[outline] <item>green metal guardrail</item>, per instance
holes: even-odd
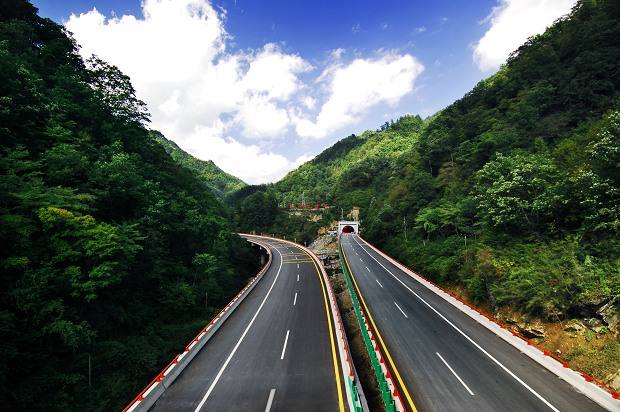
[[[353,404],[353,408],[354,408],[353,412],[363,412],[363,410],[357,389],[356,385],[354,383],[353,379],[349,376],[347,379],[348,384],[351,391]]]
[[[339,244],[339,258],[341,267],[345,276],[347,287],[350,293],[357,320],[361,331],[364,343],[371,361],[371,363],[384,404],[385,404],[386,412],[396,412],[395,402],[382,369],[379,359],[378,359],[368,332],[365,325],[357,296],[354,289],[349,271],[343,259],[341,248]]]

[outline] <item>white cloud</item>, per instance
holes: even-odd
[[[357,23],[353,25],[351,29],[352,33],[358,33],[362,30],[361,27],[360,23]]]
[[[427,28],[424,26],[419,26],[421,27],[416,27],[415,30],[417,33],[423,33],[427,31]]]
[[[223,114],[239,114],[236,118],[246,131],[256,126],[256,119],[244,112],[250,107],[257,107],[272,114],[278,113],[278,127],[259,127],[246,135],[258,138],[271,138],[285,131],[289,123],[282,118],[283,109],[277,103],[287,99],[301,87],[298,75],[313,68],[299,56],[282,52],[277,45],[267,44],[255,53],[241,53],[231,54],[226,52],[226,40],[230,37],[223,26],[224,14],[215,10],[206,0],[145,0],[142,4],[144,20],[129,15],[107,19],[96,9],[80,15],[71,15],[66,25],[82,46],[81,53],[85,56],[95,54],[117,66],[130,76],[140,98],[146,101],[152,114],[154,127],[174,119],[179,126],[177,134],[185,134],[196,124],[213,122]]]
[[[209,0],[142,0],[142,18],[129,15],[106,17],[96,9],[77,15],[71,15],[66,25],[81,46],[81,54],[86,57],[94,54],[118,67],[130,77],[139,97],[147,103],[154,127],[199,158],[212,160],[225,170],[251,183],[273,181],[309,157],[303,156],[295,159],[273,152],[272,140],[285,138],[291,140],[284,147],[283,152],[291,154],[296,132],[299,136],[321,138],[359,120],[369,108],[380,103],[395,104],[403,96],[413,90],[413,83],[423,66],[409,54],[384,53],[382,57],[344,61],[345,49],[326,51],[327,60],[317,63],[322,69],[313,74],[314,67],[298,54],[287,52],[278,44],[268,43],[255,50],[230,51],[232,37],[225,29],[226,11],[213,7]],[[351,31],[358,32],[363,28],[357,23]]]
[[[380,103],[394,105],[405,95],[412,91],[416,77],[423,71],[424,66],[412,56],[408,54],[401,55],[393,53],[389,53],[383,56],[373,59],[357,59],[347,65],[334,65],[327,68],[318,80],[326,83],[329,94],[327,101],[323,104],[315,121],[304,118],[295,118],[296,130],[299,136],[303,137],[322,138],[343,127],[355,123],[366,110]]]
[[[139,97],[148,104],[154,126],[201,158],[213,160],[226,170],[234,173],[250,182],[255,182],[281,175],[294,164],[283,156],[265,151],[257,145],[245,145],[238,140],[222,137],[228,129],[238,125],[244,138],[267,139],[281,137],[289,128],[290,122],[285,103],[303,87],[297,75],[313,69],[311,65],[298,55],[285,53],[276,44],[267,44],[257,51],[231,53],[226,50],[226,42],[230,37],[224,27],[225,12],[216,11],[207,0],[143,0],[142,5],[143,19],[128,15],[108,19],[95,8],[78,16],[71,15],[66,25],[81,46],[81,54],[86,57],[95,54],[118,67],[130,77]]]
[[[205,159],[217,159],[216,164],[225,171],[234,175],[251,184],[274,182],[280,179],[288,172],[311,158],[305,154],[292,161],[288,160],[285,156],[264,150],[257,145],[245,145],[231,137],[225,136],[225,125],[220,121],[216,121],[210,126],[198,126],[185,138],[177,141],[180,147],[198,158]]]
[[[249,68],[243,79],[243,84],[249,93],[263,93],[271,98],[281,100],[286,100],[301,87],[301,83],[296,75],[311,70],[313,67],[297,55],[289,55],[281,53],[275,44],[267,44],[250,62]]]
[[[340,60],[346,51],[344,48],[338,48],[330,51],[329,56],[330,59],[333,60]]]
[[[288,126],[289,122],[289,118],[287,112],[283,109],[277,107],[274,103],[263,97],[253,97],[244,102],[236,116],[235,121],[241,124],[243,129],[242,132],[243,136],[249,138],[274,137],[281,136]]]
[[[542,32],[556,20],[570,11],[576,0],[499,0],[498,6],[494,7],[491,13],[484,21],[491,23],[491,27],[475,45],[473,55],[474,60],[481,70],[487,71],[496,69],[505,62],[511,52],[515,50],[530,37]]]
[[[308,109],[311,110],[315,108],[316,104],[316,99],[310,96],[304,96],[301,100],[302,105]]]

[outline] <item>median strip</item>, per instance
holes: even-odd
[[[363,341],[370,359],[371,364],[384,405],[387,412],[404,411],[402,403],[398,396],[398,392],[392,381],[387,368],[384,364],[382,355],[378,347],[374,341],[374,337],[363,313],[355,291],[350,271],[342,250],[341,245],[339,245],[339,254],[340,262],[351,298],[354,310],[360,329]],[[414,406],[412,411],[416,411]]]

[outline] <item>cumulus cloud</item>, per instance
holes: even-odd
[[[186,138],[177,142],[184,150],[195,156],[200,157],[205,153],[209,153],[212,159],[216,159],[217,166],[251,184],[256,184],[268,182],[274,182],[282,178],[286,173],[312,158],[311,156],[305,154],[293,160],[289,160],[285,156],[270,151],[266,151],[257,145],[245,145],[234,138],[225,135],[225,125],[219,120],[208,126],[196,126]]]
[[[486,71],[497,69],[507,59],[511,52],[515,50],[531,36],[542,32],[556,20],[570,11],[576,0],[501,0],[484,22],[490,22],[490,28],[474,46],[473,59],[481,70]]]
[[[126,15],[107,19],[97,9],[78,15],[71,15],[66,25],[82,46],[81,53],[86,56],[94,53],[116,65],[130,76],[139,96],[149,104],[155,126],[173,116],[179,125],[193,125],[202,122],[212,122],[222,115],[240,112],[236,119],[246,131],[257,125],[255,119],[245,113],[251,107],[256,107],[272,116],[277,115],[279,127],[259,127],[246,135],[259,138],[273,137],[287,128],[288,122],[284,121],[278,104],[296,92],[301,85],[298,76],[312,67],[299,56],[284,53],[274,44],[267,44],[255,53],[226,53],[226,41],[229,36],[223,25],[224,14],[215,10],[206,0],[146,0],[142,3],[144,19]]]
[[[357,122],[362,114],[370,108],[380,103],[386,103],[393,106],[405,95],[413,90],[415,80],[425,67],[409,54],[388,53],[380,57],[372,59],[356,59],[347,65],[335,64],[325,69],[317,81],[326,83],[328,97],[314,121],[304,117],[295,119],[298,136],[313,138],[322,138],[338,129]]]
[[[290,120],[284,103],[303,86],[298,76],[312,69],[311,65],[298,55],[285,53],[276,44],[267,44],[257,51],[231,53],[226,50],[226,42],[230,37],[224,28],[225,13],[215,10],[207,0],[145,0],[142,4],[143,18],[127,15],[108,19],[95,8],[81,15],[71,15],[66,25],[81,46],[81,54],[86,57],[95,54],[117,66],[131,78],[138,95],[148,104],[154,127],[160,129],[177,142],[193,148],[193,153],[202,159],[212,159],[226,170],[250,181],[255,181],[255,175],[267,180],[282,173],[282,167],[290,167],[290,162],[285,158],[263,150],[259,145],[244,146],[240,141],[222,138],[222,132],[234,126],[239,126],[243,137],[254,139],[268,139],[280,137],[289,128]],[[236,151],[236,161],[257,171],[253,174],[236,168],[222,148]],[[221,131],[214,134],[212,124],[216,124]]]
[[[139,98],[146,102],[152,117],[152,125],[198,158],[212,160],[225,170],[251,183],[274,181],[307,159],[305,155],[295,159],[273,152],[274,140],[285,138],[291,147],[297,137],[326,137],[340,128],[358,121],[367,109],[379,103],[393,104],[413,89],[413,81],[423,67],[412,56],[393,53],[370,59],[359,58],[347,64],[344,59],[345,49],[326,51],[327,58],[318,70],[300,55],[286,51],[279,44],[269,43],[254,50],[230,50],[232,36],[225,29],[226,11],[213,7],[209,0],[142,0],[142,16],[125,15],[108,18],[95,8],[79,15],[71,15],[66,25],[81,46],[81,54],[85,57],[95,54],[118,67],[131,78]],[[362,29],[358,23],[353,28],[354,33]]]

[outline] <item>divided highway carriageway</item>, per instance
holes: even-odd
[[[600,387],[586,381],[583,377],[540,351],[458,301],[369,244],[356,234],[341,235],[340,243],[345,265],[352,276],[353,286],[383,355],[391,378],[397,387],[398,398],[403,408],[410,411],[471,411],[475,412],[492,411],[580,411],[620,410],[620,403]]]
[[[359,411],[360,403],[354,399],[353,370],[347,350],[346,341],[333,295],[322,266],[308,250],[294,243],[266,237],[243,235],[250,241],[270,251],[269,267],[251,283],[254,288],[239,295],[244,300],[231,302],[232,311],[217,331],[210,336],[206,327],[195,341],[208,339],[174,381],[165,383],[174,372],[174,360],[149,386],[124,410],[184,411]]]

